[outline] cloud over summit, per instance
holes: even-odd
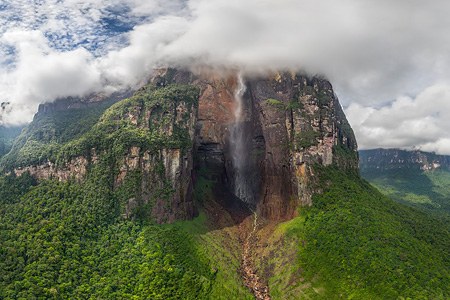
[[[9,124],[28,121],[39,103],[63,96],[76,95],[133,85],[142,80],[156,66],[168,64],[187,66],[198,63],[219,66],[231,66],[254,70],[294,68],[325,75],[333,84],[355,130],[361,146],[411,147],[415,145],[447,151],[442,141],[449,137],[441,113],[422,109],[418,102],[438,103],[437,108],[450,102],[450,97],[447,93],[422,96],[434,89],[445,89],[450,81],[450,20],[446,15],[450,8],[450,2],[439,0],[428,2],[413,0],[386,1],[348,0],[337,1],[329,0],[310,1],[298,0],[192,0],[188,1],[136,0],[121,1],[91,0],[81,2],[72,0],[44,0],[32,5],[23,0],[16,1],[8,0],[0,9],[0,99],[11,101],[13,109],[6,119]],[[410,127],[418,124],[426,127],[428,133],[399,135],[399,126]],[[399,123],[390,120],[392,114],[398,114],[398,107],[407,99],[417,104],[403,106],[408,116]],[[369,135],[381,133],[384,139],[377,145]]]

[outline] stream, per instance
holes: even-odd
[[[257,229],[258,225],[258,216],[256,212],[253,212],[253,220],[252,224],[247,225],[245,221],[252,221],[248,219],[243,221],[240,225],[240,230],[243,235],[243,249],[242,254],[241,269],[244,285],[250,289],[254,295],[257,300],[271,300],[268,286],[256,273],[256,269],[254,265],[253,256],[252,246],[256,245],[258,241],[256,234]]]

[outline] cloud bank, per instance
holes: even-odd
[[[330,79],[344,107],[362,148],[379,147],[411,147],[415,146],[450,154],[450,131],[445,121],[446,109],[450,100],[447,84],[450,80],[450,19],[446,16],[450,8],[450,2],[439,0],[427,2],[417,0],[379,1],[357,0],[320,0],[316,1],[294,0],[191,0],[187,1],[139,0],[90,0],[81,2],[76,0],[44,0],[31,4],[25,0],[7,0],[0,8],[0,102],[11,101],[11,112],[3,115],[3,123],[19,123],[29,121],[38,104],[68,95],[81,95],[106,89],[111,90],[136,84],[148,75],[152,68],[162,65],[178,65],[207,64],[215,66],[230,66],[253,70],[282,69],[302,69],[314,74],[319,73]],[[436,109],[423,109],[429,106]]]
[[[394,147],[407,149],[416,148],[426,151],[450,154],[450,140],[449,136],[450,130],[450,84],[436,84],[426,89],[414,98],[406,96],[399,97],[387,106],[379,108],[366,107],[354,102],[346,109],[346,113],[349,119],[353,120],[353,127],[360,143],[369,148],[383,147],[388,148]]]

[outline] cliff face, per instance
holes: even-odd
[[[375,149],[371,150],[360,150],[360,173],[363,178],[379,189],[379,191],[394,200],[407,205],[411,206],[440,217],[441,216],[447,218],[450,211],[450,156],[440,155],[416,150],[410,151],[395,149]]]
[[[248,196],[243,200],[252,207],[257,209],[263,217],[276,220],[291,218],[299,205],[310,205],[314,191],[314,164],[326,165],[335,164],[340,168],[357,170],[358,164],[356,140],[329,82],[320,78],[310,78],[301,74],[278,73],[263,77],[243,76],[242,80],[245,90],[242,95],[242,104],[236,102],[239,85],[238,73],[230,72],[222,75],[205,73],[196,76],[171,70],[163,70],[155,77],[157,82],[172,82],[189,83],[200,87],[199,107],[195,151],[197,172],[215,182],[216,197],[230,203],[236,194],[236,178],[242,181]],[[232,134],[237,122],[241,123],[240,128],[244,137],[239,155],[244,163],[240,171],[235,167]],[[237,121],[236,105],[241,105],[241,115]],[[239,171],[244,174],[238,176]]]
[[[289,218],[294,215],[298,205],[310,205],[312,195],[314,191],[314,165],[319,164],[324,166],[334,164],[341,168],[357,169],[357,160],[354,154],[357,148],[355,138],[343,114],[340,106],[329,82],[319,78],[308,78],[302,75],[285,73],[276,75],[271,78],[260,78],[249,82],[249,98],[261,124],[262,135],[264,140],[265,149],[262,172],[263,176],[263,186],[260,206],[263,216],[273,219]],[[349,153],[347,157],[343,158],[341,153]]]
[[[263,217],[274,220],[288,219],[294,216],[299,205],[310,205],[312,193],[316,192],[314,184],[314,165],[335,165],[355,172],[358,167],[357,147],[355,138],[329,82],[320,78],[310,78],[302,74],[276,73],[269,76],[241,76],[236,72],[219,73],[204,71],[194,74],[190,72],[166,69],[156,71],[149,85],[126,102],[114,105],[121,108],[119,113],[106,112],[99,123],[112,124],[107,130],[122,131],[122,122],[134,137],[121,146],[122,151],[115,161],[114,188],[120,188],[131,174],[138,172],[140,177],[137,196],[127,200],[124,212],[124,217],[131,217],[138,206],[151,204],[151,216],[160,223],[193,217],[195,211],[192,199],[192,187],[197,178],[202,176],[214,183],[213,192],[218,202],[229,206],[242,201],[252,209],[256,209]],[[51,160],[14,170],[17,175],[27,171],[41,179],[54,177],[64,181],[70,178],[81,180],[89,173],[90,166],[96,163],[112,149],[100,143],[83,142],[83,151],[67,157],[63,162]],[[196,101],[186,100],[182,90],[171,90],[172,86],[189,86],[199,91]],[[152,100],[165,90],[169,91],[158,101]],[[62,153],[69,152],[75,146],[68,146]]]
[[[194,206],[192,200],[193,143],[197,119],[198,89],[194,87],[178,85],[157,88],[150,84],[139,91],[133,96],[110,107],[90,130],[80,137],[65,143],[55,143],[51,152],[40,154],[39,163],[14,168],[13,172],[18,176],[26,172],[41,180],[53,178],[62,181],[71,180],[82,181],[91,175],[93,169],[100,168],[104,175],[112,178],[111,186],[113,190],[128,189],[124,200],[123,217],[132,218],[139,214],[149,217],[159,223],[172,222],[179,219],[186,219],[194,217]],[[36,119],[45,119],[47,114],[53,114],[66,104],[56,103],[40,110]]]
[[[136,198],[130,198],[127,202],[125,210],[126,217],[131,217],[135,209],[147,204],[150,208],[152,218],[158,223],[171,223],[176,220],[189,219],[193,217],[195,213],[192,196],[193,186],[192,176],[193,168],[193,144],[197,119],[197,106],[198,90],[194,89],[189,91],[193,96],[184,95],[182,91],[175,89],[173,94],[169,93],[163,97],[163,103],[151,104],[137,103],[128,107],[128,111],[122,115],[116,116],[120,121],[127,120],[134,126],[145,129],[144,133],[159,137],[164,137],[169,139],[155,147],[135,146],[128,147],[127,154],[119,163],[119,168],[114,183],[115,188],[120,187],[130,174],[137,171],[140,177],[137,187],[139,191]]]
[[[360,157],[360,165],[361,171],[372,170],[376,170],[381,171],[386,170],[408,168],[415,169],[419,169],[423,171],[428,171],[438,169],[445,169],[450,170],[450,156],[441,155],[415,150],[417,151],[409,151],[397,149],[375,149],[371,150],[363,150],[359,151]]]

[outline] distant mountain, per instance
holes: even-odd
[[[444,213],[450,213],[450,156],[441,155],[420,151],[410,151],[395,149],[375,149],[371,150],[359,150],[361,176],[374,185],[384,194],[400,202],[420,208],[430,212],[441,214]]]
[[[366,150],[359,150],[360,158],[360,169],[363,171],[371,169],[375,169],[384,170],[404,168],[419,169],[425,171],[440,169],[450,169],[450,156],[440,155],[433,153],[426,152],[415,150],[413,151],[409,151],[397,149],[386,149],[378,148],[380,149]]]

